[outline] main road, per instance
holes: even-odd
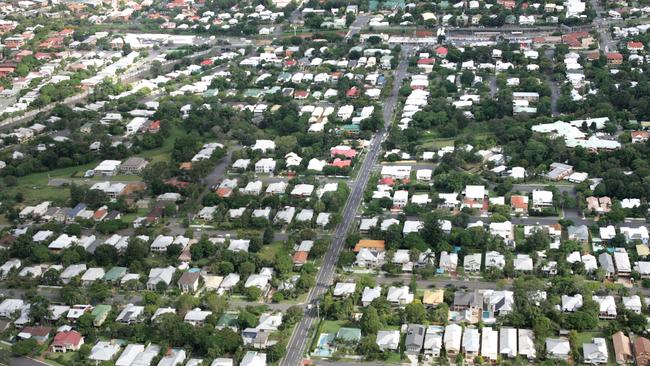
[[[336,229],[333,240],[324,257],[316,279],[316,286],[309,292],[307,300],[307,304],[316,304],[319,300],[328,290],[332,284],[337,262],[345,244],[346,238],[362,199],[364,190],[368,182],[372,168],[377,161],[381,148],[381,144],[387,135],[393,120],[393,116],[398,100],[398,92],[406,73],[408,63],[407,58],[410,48],[403,47],[395,74],[394,82],[390,96],[384,101],[383,110],[384,128],[374,136],[363,162],[356,181],[343,209],[343,219]],[[317,307],[306,308],[304,316],[297,325],[289,341],[286,354],[280,364],[282,366],[297,366],[301,364],[309,339],[309,329],[317,320]]]

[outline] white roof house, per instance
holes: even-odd
[[[73,264],[69,266],[68,266],[59,276],[63,283],[67,283],[73,278],[80,275],[84,272],[85,272],[87,268],[85,264]]]
[[[583,343],[583,354],[584,362],[588,364],[606,364],[608,361],[608,352],[606,340],[603,338],[593,338],[592,343]]]
[[[472,328],[468,327],[464,329],[462,340],[462,348],[465,354],[469,356],[470,355],[478,355],[480,348],[480,336],[478,328]]]
[[[505,327],[499,330],[499,354],[505,357],[512,358],[516,357],[518,355],[517,344],[518,339],[517,334],[517,329],[513,328]]]
[[[59,250],[64,249],[69,247],[78,241],[78,238],[75,236],[68,236],[66,233],[62,234],[53,241],[48,245],[48,248],[52,250]]]
[[[99,267],[92,267],[87,269],[83,275],[81,276],[81,280],[83,284],[88,284],[103,278],[105,274],[105,270],[103,268]]]
[[[15,312],[21,310],[25,305],[24,301],[20,299],[5,299],[0,305],[0,317],[10,318]]]
[[[547,357],[554,359],[562,359],[566,360],[571,352],[571,348],[570,344],[568,340],[564,338],[546,338],[546,347]]]
[[[271,140],[256,140],[255,144],[252,147],[253,150],[258,150],[264,152],[269,152],[274,150],[275,148],[275,142]]]
[[[455,324],[450,324],[445,327],[445,331],[443,340],[444,344],[444,347],[448,354],[455,354],[459,352],[461,347],[461,341],[463,328],[459,325]]]
[[[534,332],[529,329],[518,329],[518,350],[519,355],[526,358],[530,360],[536,358],[536,349],[534,341]]]
[[[494,251],[488,251],[485,255],[485,266],[486,268],[490,268],[495,267],[493,268],[503,269],[505,266],[505,256],[502,254],[498,252]]]
[[[369,287],[365,287],[362,294],[361,301],[363,305],[364,306],[368,306],[374,300],[380,297],[381,295],[381,286],[377,286],[373,288]]]
[[[151,290],[155,290],[158,283],[163,282],[168,286],[171,282],[174,274],[176,270],[174,267],[169,266],[164,268],[152,268],[149,273],[149,277],[147,283],[147,289]]]
[[[259,274],[251,274],[247,279],[244,285],[245,288],[256,287],[262,290],[265,289],[269,282],[270,278],[267,276]]]
[[[515,270],[518,271],[528,271],[528,272],[533,270],[533,261],[529,254],[518,254],[517,255],[513,261],[513,265]]]
[[[481,356],[488,359],[492,361],[496,361],[499,353],[498,344],[499,339],[498,332],[489,327],[485,327],[482,329],[481,340]]]
[[[408,286],[404,286],[400,287],[391,286],[388,290],[387,299],[391,304],[400,305],[405,305],[413,302],[414,296],[410,291]]]
[[[113,359],[117,354],[120,350],[120,346],[116,343],[105,341],[98,341],[92,348],[88,359],[96,361],[109,361]]]
[[[184,321],[192,325],[199,325],[204,323],[207,317],[211,315],[212,313],[211,311],[203,310],[199,308],[195,308],[187,312],[184,318]]]
[[[395,330],[381,330],[377,332],[376,342],[381,350],[395,350],[399,347],[400,339],[400,335],[399,331]]]
[[[610,295],[606,296],[598,296],[594,295],[591,299],[599,304],[599,316],[602,318],[615,318],[617,315],[616,305],[614,297]]]
[[[342,282],[338,282],[335,287],[333,291],[333,295],[337,297],[346,297],[354,293],[356,289],[356,283]]]
[[[638,295],[634,295],[632,296],[628,296],[630,297],[624,296],[622,298],[622,303],[624,308],[633,312],[640,314],[642,310],[642,304],[641,299]]]
[[[570,296],[566,295],[562,295],[561,299],[562,305],[562,311],[567,312],[574,312],[581,308],[583,304],[583,299],[581,294],[575,294],[577,295]]]
[[[245,355],[240,363],[240,366],[265,366],[267,365],[266,358],[266,354],[264,353],[259,353],[255,351],[248,351]]]
[[[484,199],[486,193],[485,186],[481,185],[467,185],[465,191],[465,196],[466,198],[475,199]]]
[[[476,253],[472,254],[469,254],[465,255],[464,260],[463,268],[466,273],[469,273],[476,272],[480,271],[482,261],[482,257],[481,253]]]

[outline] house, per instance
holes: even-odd
[[[56,334],[50,346],[51,352],[60,352],[64,353],[68,351],[78,351],[80,347],[84,344],[84,339],[80,333],[76,331],[67,331],[63,332]]]
[[[173,348],[168,350],[158,363],[157,366],[179,366],[183,364],[186,358],[186,354],[185,350]]]
[[[624,248],[616,248],[613,254],[614,262],[618,276],[627,277],[631,276],[631,270],[632,270],[628,254]]]
[[[552,207],[553,205],[553,192],[544,190],[534,190],[532,193],[532,206],[534,209],[541,210],[545,208]]]
[[[210,311],[205,311],[198,308],[194,308],[186,313],[184,319],[185,322],[190,324],[194,326],[202,326],[205,322],[206,318],[213,313]]]
[[[89,356],[88,354],[88,359],[98,362],[104,362],[113,360],[114,358],[120,350],[120,345],[113,342],[105,341],[98,341],[92,348]]]
[[[518,329],[518,352],[520,356],[529,360],[534,360],[536,357],[536,349],[534,339],[534,332],[529,329]]]
[[[381,296],[381,286],[377,286],[373,288],[369,287],[365,287],[362,293],[361,302],[364,307],[370,305],[373,301]]]
[[[254,351],[248,351],[242,359],[239,366],[267,366],[266,358],[266,353],[261,353]]]
[[[78,276],[85,272],[87,268],[85,264],[72,264],[64,269],[59,276],[59,277],[64,284],[66,284],[70,282],[73,278]]]
[[[461,341],[463,328],[459,325],[455,324],[450,324],[445,327],[444,338],[443,340],[445,349],[448,357],[454,357],[460,352],[461,346]]]
[[[93,317],[93,324],[96,328],[97,327],[101,326],[105,321],[109,314],[110,314],[112,307],[111,305],[99,304],[93,308],[91,312],[91,316]]]
[[[514,227],[510,221],[506,221],[504,222],[491,222],[489,225],[489,232],[494,236],[500,237],[508,244],[514,244]]]
[[[408,202],[408,191],[404,190],[399,190],[394,192],[393,199],[393,206],[397,208],[403,208]]]
[[[487,359],[492,362],[496,362],[498,355],[498,332],[494,330],[490,327],[483,327],[481,334],[481,356]]]
[[[472,359],[479,355],[480,347],[480,339],[481,337],[477,328],[465,328],[463,333],[462,342],[461,348],[464,355],[467,359]]]
[[[637,314],[641,314],[642,308],[641,298],[637,295],[633,295],[631,296],[623,296],[622,299],[622,303],[624,308],[633,312]]]
[[[572,296],[566,295],[562,295],[561,300],[561,304],[562,302],[561,308],[563,312],[574,312],[578,310],[582,307],[583,303],[583,299],[581,294],[577,294]]]
[[[165,286],[169,286],[172,280],[172,278],[176,270],[174,267],[169,266],[164,268],[152,268],[149,273],[149,277],[146,286],[149,291],[155,291],[157,288],[159,283],[163,283]]]
[[[439,265],[439,270],[443,272],[450,273],[455,273],[457,268],[458,262],[458,253],[450,253],[443,251],[440,256]]]
[[[414,296],[409,290],[409,286],[405,286],[399,287],[392,286],[388,288],[387,301],[393,305],[402,306],[413,302]]]
[[[406,352],[417,354],[421,352],[423,346],[425,335],[425,328],[423,325],[415,324],[409,324],[407,330],[405,341]]]
[[[397,350],[399,346],[400,342],[400,335],[399,331],[395,330],[381,330],[377,332],[376,343],[382,351],[391,350]]]
[[[610,211],[612,202],[610,198],[605,196],[606,197],[599,197],[591,196],[586,198],[587,210],[596,213],[606,213]]]
[[[486,193],[485,186],[481,185],[467,185],[464,194],[464,198],[463,202],[462,207],[467,207],[473,209],[487,209],[484,206]]]
[[[496,268],[502,270],[505,266],[506,263],[504,255],[498,252],[494,251],[488,251],[485,255],[485,267],[486,269],[491,268]]]
[[[270,158],[262,158],[255,163],[255,172],[259,174],[262,173],[268,174],[269,173],[273,173],[276,167],[276,163],[274,159]]]
[[[422,303],[425,307],[432,308],[436,307],[444,302],[444,289],[440,288],[430,290],[429,289],[425,290],[423,296]]]
[[[512,195],[511,198],[511,208],[513,212],[517,213],[524,214],[528,212],[528,201],[529,201],[527,196],[519,195]]]
[[[650,342],[647,338],[641,337],[637,337],[635,340],[633,345],[636,363],[637,366],[646,366],[650,365]]]
[[[178,281],[178,286],[182,292],[190,293],[194,293],[198,290],[200,277],[200,272],[196,271],[197,272],[191,272],[187,271],[189,272],[184,272],[181,276]]]
[[[508,327],[504,327],[499,330],[499,353],[502,357],[509,358],[513,358],[518,355],[517,342],[518,342],[517,329]]]
[[[338,282],[335,287],[333,291],[333,296],[338,297],[347,297],[354,293],[356,289],[356,283],[340,282]]]
[[[426,335],[423,346],[424,352],[425,357],[436,358],[440,356],[442,348],[444,328],[441,326],[431,325],[427,327]]]
[[[475,274],[480,272],[481,268],[482,261],[482,257],[481,253],[475,253],[473,254],[469,254],[465,255],[464,259],[463,268],[465,273],[470,274]]]
[[[50,334],[52,329],[49,327],[37,326],[39,327],[24,327],[18,335],[19,338],[24,339],[32,339],[36,340],[39,345],[46,343],[49,339]]]
[[[93,267],[84,272],[81,278],[82,285],[87,286],[88,286],[94,282],[101,279],[105,276],[105,271],[103,268],[99,267]]]
[[[568,239],[584,244],[588,243],[589,239],[589,228],[585,225],[576,226],[572,225],[567,228]]]
[[[589,364],[602,364],[608,362],[608,352],[605,338],[593,338],[592,343],[583,343],[583,359],[584,363]]]
[[[121,161],[115,160],[103,160],[99,165],[94,168],[94,172],[96,176],[112,176],[117,174]]]
[[[608,253],[606,252],[602,252],[598,257],[598,261],[600,265],[603,270],[606,277],[610,278],[615,275],[616,271],[614,263],[612,256]]]
[[[546,349],[547,357],[553,359],[563,360],[567,360],[571,351],[570,344],[568,340],[564,338],[547,338],[545,343],[546,345]]]
[[[613,319],[617,317],[616,305],[614,297],[610,295],[608,296],[598,296],[594,295],[591,299],[599,304],[599,317],[602,319]]]
[[[144,310],[144,306],[138,306],[131,304],[127,304],[123,310],[118,314],[115,321],[119,323],[126,324],[134,324],[143,320]]]
[[[121,173],[127,175],[137,175],[141,173],[148,164],[147,160],[143,158],[139,157],[131,157],[121,164],[119,168]]]
[[[253,150],[260,151],[264,153],[269,152],[275,150],[275,142],[271,140],[256,140],[255,144],[251,147],[252,149]]]
[[[615,356],[615,360],[617,364],[625,364],[633,362],[633,356],[631,348],[631,344],[629,339],[621,330],[612,335],[612,339],[614,350]]]
[[[513,266],[515,271],[526,272],[531,272],[533,269],[533,261],[530,255],[526,254],[517,254],[513,261]]]

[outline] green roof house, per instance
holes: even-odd
[[[91,313],[91,314],[93,318],[93,324],[96,328],[102,325],[106,319],[112,308],[110,305],[101,304],[96,306],[95,306]]]
[[[109,282],[115,282],[119,280],[125,275],[127,271],[127,267],[112,267],[109,271],[104,274],[103,280]]]

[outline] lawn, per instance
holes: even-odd
[[[277,255],[285,252],[283,247],[284,243],[281,241],[275,241],[268,245],[263,246],[261,250],[257,254],[260,259],[270,261],[274,261]]]
[[[25,204],[36,204],[45,201],[67,200],[69,196],[69,187],[57,187],[49,186],[48,183],[53,179],[60,179],[81,184],[91,184],[97,182],[107,180],[103,177],[83,178],[85,172],[97,166],[98,161],[83,165],[63,168],[41,173],[35,173],[23,177],[19,177],[16,186],[8,188],[8,194],[13,195],[19,192],[23,194]],[[152,162],[165,161],[169,161],[174,144],[175,139],[186,134],[180,127],[174,127],[168,137],[160,148],[144,151],[137,155],[145,158]],[[140,176],[128,175],[118,175],[109,178],[112,181],[132,182],[141,180]]]
[[[326,333],[332,333],[336,334],[340,328],[344,326],[346,322],[344,321],[335,321],[325,320],[321,322],[319,334]]]
[[[164,141],[163,145],[159,148],[144,151],[137,155],[149,160],[151,164],[152,163],[162,161],[169,161],[174,144],[176,138],[181,137],[186,135],[186,132],[182,129],[180,127],[174,126],[171,131],[169,137]]]

